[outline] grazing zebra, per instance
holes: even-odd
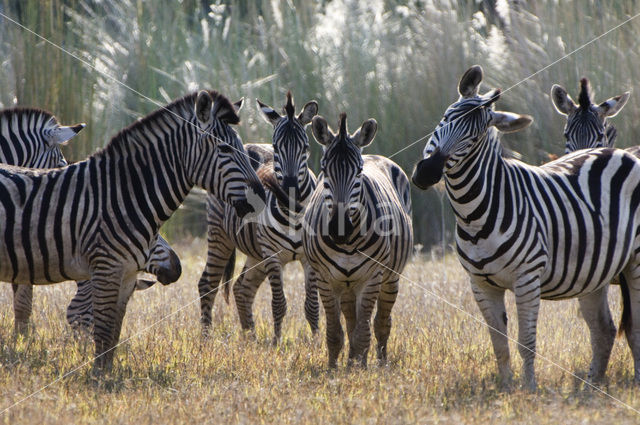
[[[536,327],[540,299],[562,299],[578,297],[583,314],[591,329],[597,329],[589,378],[596,381],[604,376],[615,331],[610,331],[606,305],[606,290],[612,278],[622,272],[630,288],[631,306],[640,303],[640,211],[640,162],[633,156],[621,150],[603,148],[576,152],[539,167],[528,165],[516,160],[502,158],[497,131],[516,131],[529,125],[533,119],[528,116],[494,110],[492,105],[500,96],[499,88],[481,96],[477,92],[483,76],[482,67],[473,66],[462,76],[458,88],[461,98],[448,108],[424,149],[424,159],[417,164],[412,180],[422,190],[438,182],[444,173],[447,194],[456,216],[456,240],[459,259],[470,277],[473,294],[488,325],[501,378],[506,385],[512,378],[507,340],[507,317],[504,304],[504,293],[508,288],[515,293],[519,333],[519,349],[523,362],[525,385],[531,389],[535,388],[534,362],[536,343]],[[636,309],[631,316],[627,334],[634,357],[636,381],[640,379],[640,315]]]
[[[106,147],[85,160],[60,169],[38,170],[0,165],[0,280],[21,284],[46,284],[69,280],[91,279],[93,286],[94,337],[97,357],[93,368],[98,372],[112,367],[113,349],[118,341],[128,299],[135,286],[137,273],[147,263],[150,249],[160,227],[179,206],[194,185],[199,185],[233,205],[240,216],[254,211],[248,187],[264,202],[264,190],[250,164],[237,133],[229,126],[240,121],[233,106],[223,95],[213,91],[200,91],[186,96],[136,122],[113,137]]]
[[[148,261],[144,267],[144,271],[155,275],[163,285],[167,285],[176,281],[180,277],[181,271],[181,264],[177,255],[162,236],[157,234],[157,240],[151,244],[151,249]],[[71,327],[76,330],[81,330],[89,332],[93,329],[93,297],[94,286],[92,280],[82,281],[77,283],[77,290],[67,309],[66,318]],[[157,283],[153,280],[139,279],[136,280],[135,291],[147,289]]]
[[[85,127],[85,123],[62,127],[51,113],[39,109],[19,107],[0,111],[0,163],[32,168],[55,168],[65,166],[67,162],[59,146],[67,142]],[[162,237],[158,236],[159,242],[153,246],[150,258],[145,267],[145,271],[155,274],[164,285],[177,281],[181,273],[181,265],[177,255]],[[15,325],[15,332],[25,334],[28,330],[32,310],[33,286],[13,284]],[[135,289],[146,289],[156,282],[138,279]],[[86,310],[86,306],[75,305],[78,301],[72,301],[68,309],[77,309]],[[78,288],[92,288],[88,282],[78,282]],[[91,303],[91,299],[86,297],[86,302]]]
[[[359,130],[352,135],[347,132],[346,114],[341,114],[337,135],[329,129],[326,121],[321,115],[314,118],[312,124],[314,138],[324,147],[318,184],[305,211],[303,231],[303,247],[324,306],[326,318],[329,367],[336,368],[338,356],[344,344],[344,335],[340,321],[340,310],[345,316],[349,341],[349,363],[355,360],[366,366],[371,337],[370,320],[377,301],[377,313],[373,324],[377,341],[377,358],[385,362],[387,354],[387,342],[391,326],[391,311],[397,296],[399,275],[407,262],[413,243],[409,181],[400,167],[389,159],[375,155],[362,155],[362,149],[371,143],[377,130],[377,122],[372,119],[365,121]]]
[[[199,290],[201,297],[201,320],[205,333],[211,324],[211,312],[220,279],[224,275],[224,282],[230,279],[235,259],[234,248],[248,255],[243,272],[232,287],[242,328],[246,330],[254,330],[252,307],[257,290],[268,275],[272,292],[272,309],[274,320],[274,343],[280,339],[282,321],[286,311],[286,301],[283,290],[282,271],[284,264],[294,260],[301,260],[305,271],[306,298],[305,305],[306,317],[314,333],[318,327],[318,303],[309,270],[302,256],[301,231],[302,208],[306,205],[315,187],[315,176],[308,167],[309,145],[305,128],[317,113],[318,107],[315,101],[307,102],[296,117],[292,96],[289,91],[282,116],[272,108],[258,101],[258,106],[266,118],[274,127],[272,146],[264,144],[247,145],[247,150],[255,167],[271,189],[267,194],[267,208],[256,222],[243,223],[232,211],[214,196],[209,195],[207,212],[208,232],[208,248],[207,263],[199,283]],[[284,196],[278,194],[284,190]]]
[[[581,78],[580,85],[579,102],[577,106],[564,88],[558,85],[553,86],[551,92],[552,103],[558,112],[567,117],[564,133],[566,140],[565,153],[573,152],[580,149],[606,147],[613,147],[617,133],[615,127],[607,122],[607,118],[616,116],[629,100],[630,92],[611,98],[599,105],[593,104],[589,82],[587,78]]]

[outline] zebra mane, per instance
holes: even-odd
[[[286,97],[287,95],[287,102],[284,108],[285,111],[290,121],[294,118],[295,110],[295,108],[293,102],[291,91],[288,91]]]
[[[55,121],[55,118],[53,114],[45,110],[37,108],[27,107],[14,107],[10,108],[0,109],[0,120],[8,120],[17,115],[21,119],[32,116],[37,115],[41,116],[43,119],[48,120],[53,118]]]
[[[127,140],[129,136],[135,135],[146,130],[155,123],[163,120],[168,117],[174,120],[181,121],[185,120],[189,125],[193,125],[193,120],[195,104],[198,92],[193,92],[178,99],[167,105],[162,107],[139,119],[130,125],[126,127],[113,136],[104,149],[104,151],[120,144],[122,140]],[[213,100],[215,111],[220,110],[223,106],[228,111],[222,116],[218,116],[219,119],[223,119],[232,124],[237,124],[240,120],[236,113],[232,103],[224,95],[212,90],[207,90]]]
[[[587,110],[590,106],[592,102],[591,97],[591,90],[589,82],[587,78],[583,77],[580,81],[581,88],[578,99],[580,108]]]
[[[340,113],[339,122],[339,131],[337,137],[339,139],[345,138],[348,136],[347,127],[347,117],[345,112]]]

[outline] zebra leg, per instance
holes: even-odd
[[[215,299],[226,264],[232,255],[233,247],[226,244],[222,241],[213,238],[210,231],[208,241],[208,248],[206,265],[198,284],[198,288],[200,297],[201,317],[201,322],[203,335],[206,335],[212,324],[212,310]]]
[[[483,283],[472,283],[472,292],[480,310],[489,328],[489,332],[497,362],[499,378],[503,386],[507,387],[511,385],[512,377],[512,372],[510,364],[510,358],[507,335],[507,316],[504,301],[505,290],[489,286]]]
[[[524,383],[525,387],[530,391],[535,391],[536,387],[535,372],[534,366],[536,345],[536,335],[537,321],[540,303],[540,286],[538,278],[535,278],[522,284],[516,283],[514,289],[518,318],[518,347],[520,355],[523,361]]]
[[[353,333],[353,337],[349,339],[353,342],[353,356],[354,360],[359,361],[363,367],[367,367],[367,356],[371,341],[371,324],[370,324],[372,313],[377,301],[380,290],[381,284],[380,280],[381,276],[377,275],[375,280],[363,288],[360,293],[356,295],[356,324]]]
[[[628,344],[631,350],[634,361],[634,381],[636,385],[640,385],[640,309],[636,308],[640,305],[640,267],[636,267],[634,270],[624,271],[624,278],[621,282],[623,297],[625,296],[625,291],[628,291],[627,297],[624,301],[624,308],[627,314],[623,312],[622,321],[620,327],[624,329]]]
[[[84,331],[91,334],[93,327],[93,285],[91,280],[77,282],[77,291],[67,308],[67,312],[66,316],[68,324],[76,331]]]
[[[312,334],[316,335],[319,328],[318,324],[319,320],[319,305],[318,294],[315,281],[315,277],[313,271],[306,261],[302,261],[305,277],[305,302],[304,306],[305,312],[305,317],[311,329]]]
[[[390,332],[392,322],[391,317],[391,311],[395,303],[398,292],[398,279],[384,283],[381,288],[377,303],[377,312],[374,321],[374,330],[377,342],[377,355],[378,359],[381,363],[385,363],[387,359],[387,343]]]
[[[242,329],[255,332],[255,325],[252,312],[252,308],[255,296],[266,275],[263,265],[257,266],[260,262],[251,257],[247,257],[243,270],[233,287],[233,293]]]
[[[32,311],[33,285],[24,285],[12,284],[13,294],[14,320],[14,330],[17,335],[26,335],[29,330],[29,324]]]
[[[607,298],[608,285],[597,291],[579,299],[580,309],[590,331],[592,354],[592,358],[589,375],[589,380],[593,382],[600,382],[604,377],[616,334],[616,328],[612,320]]]
[[[135,286],[135,275],[130,279],[124,280],[116,274],[105,272],[95,272],[92,277],[94,288],[93,306],[94,316],[94,336],[96,357],[93,368],[95,373],[101,373],[112,370],[115,347],[119,339],[122,322],[126,309],[126,304]]]
[[[333,369],[337,368],[337,360],[344,343],[344,334],[340,320],[340,298],[339,294],[334,293],[333,288],[326,282],[320,280],[316,280],[320,296],[324,307],[326,318],[326,337],[328,352],[328,364],[329,368]]]
[[[274,330],[273,345],[277,344],[281,337],[282,322],[287,310],[286,299],[283,288],[282,275],[283,266],[281,262],[277,257],[270,253],[271,256],[266,265],[266,269],[268,275],[272,293],[272,311],[274,323]]]
[[[355,356],[354,348],[355,344],[353,338],[355,331],[357,314],[356,313],[356,298],[355,293],[351,290],[346,290],[342,295],[340,304],[342,313],[345,318],[347,334],[349,341],[349,346],[348,365],[351,365]]]

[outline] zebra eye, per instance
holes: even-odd
[[[232,153],[233,152],[233,148],[229,144],[221,142],[218,146],[219,149],[221,153],[228,154]]]

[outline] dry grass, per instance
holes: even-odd
[[[536,364],[540,391],[533,395],[517,389],[507,395],[496,389],[495,366],[486,327],[426,292],[432,291],[474,315],[479,314],[471,295],[466,277],[454,256],[435,261],[418,256],[405,270],[407,278],[422,284],[422,288],[404,280],[396,307],[389,348],[390,364],[381,368],[372,361],[367,370],[345,368],[344,355],[338,371],[327,372],[324,338],[313,339],[302,316],[302,271],[296,264],[286,270],[289,307],[282,344],[276,348],[270,346],[271,327],[269,285],[261,287],[256,308],[258,341],[247,340],[240,334],[235,308],[218,299],[215,309],[215,332],[209,340],[201,341],[196,283],[204,263],[205,242],[199,240],[176,246],[184,265],[183,279],[169,287],[154,287],[133,297],[121,336],[132,339],[118,348],[115,371],[106,384],[94,383],[86,366],[0,415],[0,422],[11,424],[22,423],[267,423],[583,423],[588,422],[637,423],[639,418],[631,409],[595,391],[586,389],[579,381],[538,357]],[[36,331],[28,339],[13,339],[10,287],[4,284],[0,297],[3,307],[0,323],[0,409],[4,409],[91,358],[93,347],[90,341],[75,341],[64,322],[64,310],[74,288],[72,283],[36,289],[34,316]],[[589,366],[588,330],[578,315],[576,302],[543,303],[538,336],[540,354],[582,377]],[[624,339],[616,341],[608,374],[610,384],[604,389],[623,402],[640,409],[640,391],[632,385],[632,361]],[[612,290],[614,315],[619,315],[618,290]],[[512,351],[518,383],[520,361],[513,343]],[[514,319],[513,297],[508,296],[510,317]],[[510,320],[510,335],[516,335],[515,320]],[[145,328],[169,314],[168,318],[143,332]]]

